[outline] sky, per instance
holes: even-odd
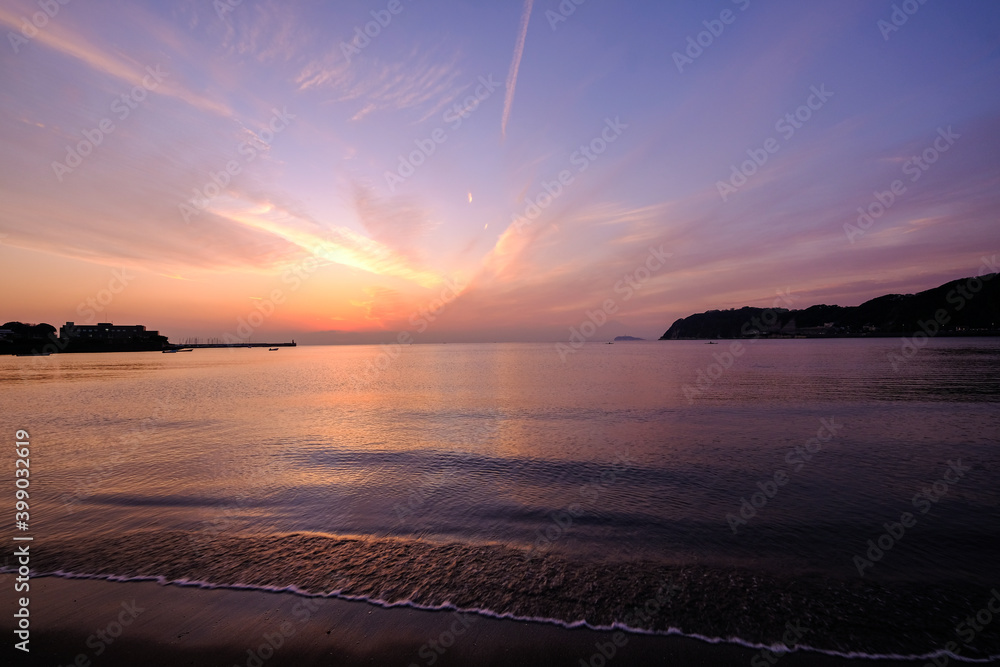
[[[601,0],[381,0],[332,2],[0,0],[0,321],[144,324],[179,342],[191,337],[334,343],[383,342],[404,335],[418,341],[560,341],[590,320],[601,340],[620,334],[657,338],[678,318],[709,309],[755,306],[855,305],[884,293],[913,293],[978,271],[1000,246],[1000,4],[984,0],[621,2]]]

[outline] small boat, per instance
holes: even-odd
[[[276,348],[269,348],[268,351],[278,351],[279,348],[275,347]]]
[[[706,344],[714,345],[719,344],[713,341],[708,341]]]

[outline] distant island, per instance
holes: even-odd
[[[998,274],[994,273],[976,277],[958,279],[916,294],[889,294],[872,299],[858,306],[815,305],[804,309],[742,307],[738,309],[712,310],[676,320],[659,340],[761,338],[811,338],[907,335],[922,331],[930,335],[966,336],[973,335],[1000,335],[1000,280],[993,280]]]
[[[644,341],[645,339],[637,337],[634,337],[626,335],[621,335],[623,336],[618,336],[614,338],[615,343],[616,342],[640,341]]]

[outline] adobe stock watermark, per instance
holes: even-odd
[[[537,536],[530,549],[524,553],[526,559],[530,560],[549,549],[554,543],[566,535],[576,519],[588,514],[587,505],[594,506],[602,495],[619,480],[619,476],[634,467],[636,460],[631,457],[627,449],[618,452],[608,468],[579,488],[578,493],[582,500],[571,504],[562,510],[554,511],[549,514],[550,521],[543,532],[542,527],[536,530]]]
[[[436,637],[429,640],[421,646],[417,653],[425,665],[429,667],[433,665],[466,633],[468,629],[479,617],[473,613],[455,611],[453,614],[455,618],[447,629],[443,631]],[[412,662],[408,667],[420,667],[420,663]]]
[[[731,165],[731,175],[727,181],[718,181],[716,187],[723,202],[727,201],[729,196],[735,193],[748,182],[749,178],[756,174],[782,147],[782,143],[773,136],[764,141],[761,148],[752,148],[745,151],[750,158],[739,165]],[[824,83],[818,87],[814,85],[810,89],[810,93],[803,104],[794,110],[778,118],[774,125],[775,130],[780,134],[786,143],[821,109],[834,94],[826,88]]]
[[[899,352],[889,352],[886,356],[894,371],[898,372],[907,363],[923,348],[927,345],[928,341],[939,334],[942,328],[952,321],[952,310],[959,313],[983,288],[985,282],[989,282],[997,275],[998,267],[997,256],[993,254],[991,258],[983,257],[977,276],[968,278],[965,282],[947,293],[945,299],[953,308],[938,308],[932,317],[918,321],[917,326],[923,331],[915,332],[909,337],[902,338]]]
[[[445,143],[449,138],[445,127],[439,126],[429,133],[429,137],[414,140],[416,149],[405,155],[398,155],[399,162],[395,172],[386,170],[384,174],[387,187],[391,193],[395,193],[397,187],[402,184],[416,172],[437,150],[438,146]],[[501,84],[493,79],[493,74],[486,76],[479,76],[477,80],[478,84],[471,95],[466,97],[462,102],[454,104],[442,114],[442,121],[453,131],[457,130],[483,102],[490,98],[495,91]]]
[[[624,614],[622,623],[629,628],[649,628],[651,621],[657,617],[670,599],[676,592],[682,590],[679,586],[667,583],[660,587],[655,596],[647,600],[642,604],[632,608]],[[594,643],[595,651],[587,660],[580,658],[579,667],[605,667],[609,661],[613,660],[618,654],[629,642],[629,635],[621,631],[616,631],[609,637],[610,641],[598,641]]]
[[[136,600],[132,598],[131,602],[120,602],[121,609],[115,618],[89,636],[85,643],[87,647],[92,650],[94,659],[100,656],[118,639],[122,636],[126,628],[133,624],[142,612],[147,610],[137,605]],[[79,653],[67,667],[77,667],[91,665],[90,653]]]
[[[28,44],[30,40],[37,36],[40,30],[44,29],[55,16],[59,14],[61,7],[69,4],[71,0],[36,0],[36,5],[42,10],[33,13],[30,17],[22,16],[20,29],[17,33],[8,31],[7,36],[13,50],[16,55],[22,46]]]
[[[408,329],[398,333],[394,343],[380,345],[380,351],[374,358],[367,360],[363,374],[353,374],[352,379],[355,387],[367,387],[383,372],[387,370],[402,353],[404,346],[414,343],[413,335]],[[423,333],[438,318],[448,305],[454,302],[466,286],[449,278],[445,278],[439,297],[432,300],[410,315],[409,322],[414,328],[417,333]]]
[[[736,362],[746,351],[746,347],[739,339],[731,342],[727,351],[713,353],[714,362],[697,371],[695,385],[686,384],[682,386],[682,392],[689,405],[693,405],[694,400],[710,389]],[[777,298],[772,302],[772,306],[743,324],[739,335],[750,339],[750,344],[756,343],[767,331],[773,329],[778,322],[778,311],[780,304],[791,305],[796,301],[787,286],[784,292],[776,290]]]
[[[252,489],[259,489],[288,473],[291,467],[284,458],[279,458],[277,463],[252,467],[250,473],[240,477],[240,490],[229,496],[227,502],[214,506],[210,518],[203,519],[199,528],[188,533],[188,540],[192,553],[198,557],[205,555],[204,550],[214,538],[237,525],[237,521],[240,515],[253,510],[260,500],[253,494]]]
[[[189,223],[191,219],[207,209],[211,199],[218,197],[231,182],[233,178],[241,173],[244,166],[254,160],[259,153],[269,148],[277,135],[284,131],[296,116],[287,112],[287,106],[279,110],[272,107],[272,115],[256,142],[244,141],[237,146],[237,153],[244,157],[242,164],[234,159],[227,162],[224,168],[218,172],[209,172],[209,180],[200,188],[194,188],[194,197],[178,205],[179,212],[185,223]]]
[[[740,507],[737,514],[727,513],[725,517],[734,535],[738,533],[739,527],[747,525],[749,520],[755,517],[778,493],[780,489],[788,483],[793,473],[798,473],[822,448],[822,444],[831,440],[844,425],[835,422],[834,416],[827,419],[820,419],[820,426],[815,437],[809,439],[803,445],[792,448],[785,454],[784,461],[790,468],[786,471],[783,467],[774,471],[772,478],[756,484],[759,490],[751,495],[749,501],[744,497],[740,497]]]
[[[705,29],[692,36],[687,36],[687,45],[683,53],[676,51],[671,55],[678,70],[682,75],[685,66],[693,64],[725,31],[726,26],[731,25],[735,22],[738,15],[732,9],[725,9],[720,12],[718,19],[709,19],[702,22]],[[738,5],[741,12],[749,8],[752,0],[732,0],[733,4]]]
[[[287,294],[282,288],[273,288],[266,296],[255,299],[256,303],[246,316],[237,318],[237,325],[234,331],[225,333],[222,338],[222,342],[230,345],[244,343],[276,312],[278,306],[286,302]],[[321,262],[317,257],[327,252],[326,247],[332,244],[328,241],[324,241],[311,248],[311,254],[285,270],[281,276],[281,283],[289,286],[288,293],[294,293],[321,267]]]
[[[546,10],[545,16],[553,32],[558,28],[560,24],[566,22],[576,11],[578,7],[584,4],[587,0],[561,0],[556,7],[557,11],[550,9]]]
[[[85,480],[78,483],[74,492],[63,494],[60,498],[67,513],[74,513],[75,506],[94,494],[103,482],[114,475],[118,464],[127,461],[133,460],[136,453],[146,446],[149,439],[158,429],[161,421],[166,419],[165,412],[175,407],[167,400],[156,398],[154,408],[148,417],[142,419],[137,426],[118,438],[119,446],[114,449],[114,454],[101,464],[95,467]]]
[[[425,472],[418,481],[411,486],[411,490],[405,501],[395,503],[392,509],[396,516],[396,520],[392,527],[393,531],[412,515],[424,508],[436,493],[444,488],[466,469],[472,459],[478,454],[484,454],[486,448],[497,432],[496,424],[503,418],[498,411],[494,411],[490,419],[483,421],[477,420],[473,428],[463,430],[464,442],[453,447],[449,453],[451,457],[447,463],[438,469]]]
[[[586,311],[585,318],[578,327],[570,326],[568,344],[563,342],[556,343],[555,348],[562,362],[566,363],[568,355],[574,354],[607,323],[609,316],[616,314],[619,309],[619,303],[613,298],[607,298],[598,309]],[[649,247],[646,260],[616,283],[613,288],[615,293],[623,295],[622,302],[630,300],[654,274],[666,265],[666,260],[672,257],[673,253],[664,252],[661,244],[659,248]]]
[[[76,310],[77,314],[86,319],[80,321],[85,324],[94,324],[97,320],[97,314],[103,312],[113,301],[115,296],[123,292],[136,275],[127,273],[124,267],[111,272],[112,276],[105,288],[98,290],[94,296],[88,297],[79,303]],[[45,344],[39,349],[33,349],[31,354],[36,357],[40,357],[64,351],[69,346],[69,339],[64,339],[51,332],[48,337],[51,342]]]
[[[111,272],[112,276],[106,287],[100,290],[93,296],[87,298],[79,303],[76,309],[77,314],[82,318],[81,323],[90,324],[97,322],[97,315],[104,312],[107,307],[112,303],[116,295],[121,294],[136,276],[127,272],[124,267]]]
[[[979,633],[983,632],[988,625],[993,621],[995,615],[1000,616],[1000,592],[994,587],[990,592],[991,596],[981,608],[973,615],[968,616],[953,629],[966,646],[972,645]],[[945,654],[933,657],[921,667],[946,667],[953,657],[960,659],[961,646],[953,641],[948,641],[944,647]]]
[[[105,117],[99,121],[94,128],[80,131],[84,138],[72,146],[65,145],[66,155],[63,162],[53,161],[51,165],[58,182],[62,182],[65,175],[70,173],[80,166],[109,135],[115,131],[116,126],[111,117]],[[139,85],[115,98],[110,105],[109,110],[120,122],[124,122],[147,97],[149,92],[155,91],[168,75],[157,64],[155,67],[149,66],[145,68],[146,74]]]
[[[530,224],[540,216],[542,212],[564,193],[566,187],[574,182],[575,176],[570,169],[562,169],[552,181],[543,181],[539,184],[544,191],[538,193],[534,199],[527,197],[525,208],[521,214],[512,214],[512,221],[515,231],[520,232],[522,228]],[[621,121],[617,115],[614,119],[606,118],[604,126],[598,135],[585,144],[580,145],[570,156],[570,164],[575,167],[577,175],[582,173],[607,150],[610,144],[614,143],[629,126]]]
[[[290,621],[284,621],[276,625],[273,632],[265,632],[260,635],[261,643],[246,650],[246,660],[240,666],[235,663],[233,667],[262,667],[268,661],[298,632],[298,628]],[[309,597],[292,605],[291,613],[300,627],[304,627],[323,606],[329,598],[323,597]]]
[[[411,515],[418,511],[437,490],[459,473],[459,466],[451,465],[441,470],[424,473],[420,482],[407,497],[405,503],[396,503],[393,508],[396,518],[394,528],[398,526]],[[474,453],[470,450],[460,455],[460,461],[468,460]]]
[[[917,519],[912,512],[902,512],[898,523],[884,523],[885,532],[876,538],[867,540],[868,548],[864,555],[854,555],[853,562],[860,576],[864,576],[865,570],[872,567],[878,562],[896,545],[901,541],[907,530],[917,525]],[[947,462],[948,466],[941,478],[914,495],[911,501],[912,506],[922,514],[927,514],[934,504],[938,503],[949,492],[949,485],[954,485],[964,477],[972,468],[962,464],[961,459]]]
[[[811,632],[811,629],[804,625],[799,621],[796,622],[788,621],[785,626],[786,630],[782,636],[781,645],[786,648],[783,650],[772,648],[765,648],[760,650],[751,660],[751,667],[769,667],[775,664],[797,646],[806,633]]]
[[[928,0],[904,0],[901,4],[892,4],[892,11],[888,20],[880,19],[875,23],[883,37],[884,41],[888,41],[891,34],[900,30],[902,26],[908,22],[911,16],[915,15]]]
[[[243,0],[213,0],[213,8],[215,9],[216,13],[220,20],[226,20],[226,15],[234,11],[238,7],[243,4]]]
[[[373,19],[362,26],[355,26],[354,35],[349,42],[341,41],[340,45],[341,51],[347,63],[350,64],[353,57],[361,54],[362,50],[371,44],[373,39],[379,36],[383,30],[389,26],[395,16],[399,15],[406,8],[400,0],[389,0],[385,9],[369,11]]]
[[[989,592],[992,594],[984,606],[977,611],[974,616],[969,616],[955,627],[955,631],[964,644],[971,644],[975,639],[978,633],[983,632],[986,626],[993,622],[994,615],[1000,616],[1000,593],[995,587]],[[957,647],[952,651],[957,653]],[[998,603],[994,608],[994,602]]]
[[[873,193],[874,200],[865,207],[858,207],[857,211],[859,215],[855,224],[845,223],[843,228],[850,243],[854,244],[857,238],[862,237],[873,226],[874,222],[883,216],[907,191],[907,186],[900,178],[891,182],[887,191]],[[937,128],[938,135],[929,146],[917,156],[912,156],[904,162],[901,169],[903,174],[910,177],[910,182],[915,182],[937,162],[943,154],[949,150],[961,136],[952,130],[952,125],[946,128]]]

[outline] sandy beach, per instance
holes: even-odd
[[[30,598],[31,624],[30,655],[12,649],[15,665],[164,665],[269,667],[279,665],[499,665],[725,665],[772,664],[759,650],[674,636],[654,636],[562,628],[554,625],[497,619],[477,615],[398,608],[385,609],[365,602],[243,590],[166,586],[151,582],[122,582],[44,577],[31,580]],[[863,662],[810,653],[791,653],[780,656],[780,665],[857,665]],[[921,664],[925,661],[878,661],[879,667]],[[11,614],[3,614],[3,634],[10,638],[13,628]],[[0,586],[12,591],[12,575],[2,575]]]

